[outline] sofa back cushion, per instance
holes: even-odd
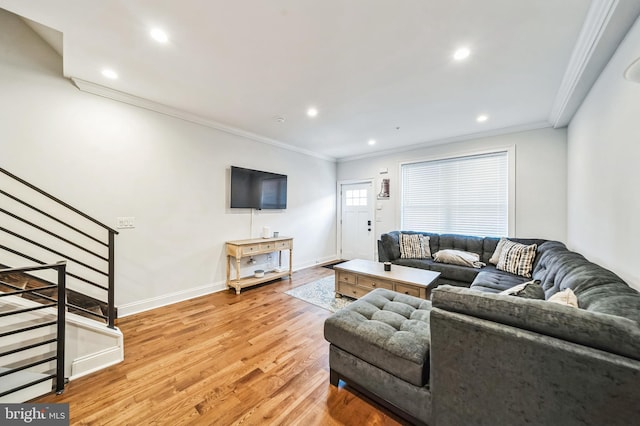
[[[481,259],[483,251],[483,237],[459,235],[455,234],[440,234],[438,250],[436,251],[445,250],[455,250],[469,252],[477,254]]]
[[[381,257],[386,260],[391,261],[401,258],[399,237],[401,233],[408,234],[419,234],[429,236],[430,252],[433,254],[442,249],[453,249],[477,253],[480,257],[481,262],[488,264],[490,259],[496,248],[499,238],[491,237],[485,237],[469,236],[454,234],[440,234],[427,232],[407,231],[393,231],[381,235],[380,241],[386,255]],[[538,246],[547,241],[543,239],[519,238],[508,238],[512,241],[526,245],[537,244]]]
[[[534,267],[533,278],[540,280],[547,299],[558,292],[567,289],[572,289],[578,300],[579,307],[589,311],[624,317],[635,321],[640,324],[640,293],[630,287],[619,277],[611,271],[589,261],[578,253],[569,250],[560,242],[548,242],[538,247],[538,259]]]
[[[463,314],[535,332],[625,356],[640,361],[640,324],[627,318],[579,309],[542,300],[528,299],[492,293],[480,292],[470,289],[442,285],[432,291],[432,301],[433,307]]]

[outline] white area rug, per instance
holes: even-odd
[[[334,312],[346,306],[355,300],[344,296],[340,298],[335,297],[335,280],[334,276],[329,276],[310,283],[292,289],[285,292],[287,294],[330,311]]]

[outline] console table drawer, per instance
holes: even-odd
[[[396,283],[395,287],[395,291],[405,294],[417,297],[420,297],[420,289],[417,287],[415,287],[399,283]]]
[[[285,250],[290,248],[291,246],[291,241],[276,241],[275,244],[276,250]]]
[[[274,242],[270,242],[268,243],[264,243],[259,245],[260,247],[260,251],[266,252],[267,251],[276,250],[276,245]]]
[[[337,272],[337,281],[340,282],[348,283],[354,285],[356,284],[356,275],[352,273],[341,272]]]
[[[249,254],[249,255],[257,253],[260,251],[260,246],[259,244],[256,244],[252,245],[241,246],[242,254],[245,255]]]
[[[391,282],[379,279],[373,279],[369,277],[363,276],[357,276],[357,286],[364,287],[371,290],[378,288],[383,288],[391,290],[393,289],[393,283]]]
[[[343,282],[338,282],[337,287],[340,294],[355,298],[359,298],[363,296],[369,292],[369,289],[365,289],[352,284],[350,284]]]

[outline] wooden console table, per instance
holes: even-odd
[[[274,238],[261,238],[231,241],[226,242],[227,265],[226,270],[226,282],[228,288],[235,288],[236,294],[240,294],[240,289],[280,278],[288,275],[290,279],[292,275],[292,264],[293,238],[289,237],[276,237]],[[245,277],[240,277],[240,268],[242,259],[260,254],[265,254],[283,250],[289,250],[290,254],[289,259],[289,268],[285,271],[265,271],[264,277],[256,277],[252,275]],[[235,258],[236,274],[235,279],[231,279],[231,257]]]

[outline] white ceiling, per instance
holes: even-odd
[[[64,75],[74,80],[79,88],[160,111],[262,141],[329,158],[343,159],[356,158],[380,152],[538,127],[566,125],[588,89],[640,11],[640,0],[268,0],[132,0],[0,0],[1,7],[63,33]],[[150,28],[162,27],[170,35],[168,44],[158,44],[149,37]],[[453,51],[462,45],[471,48],[469,59],[459,62],[452,59]],[[118,72],[118,80],[107,80],[100,72],[107,66]],[[317,117],[309,118],[305,112],[312,105],[320,111]],[[480,113],[490,117],[484,124],[475,122]],[[368,146],[368,139],[376,139],[376,145]]]

